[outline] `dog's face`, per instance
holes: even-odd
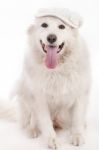
[[[67,52],[68,54],[68,50],[71,44],[74,42],[75,38],[75,34],[74,29],[65,24],[60,20],[56,18],[52,17],[44,17],[36,19],[36,21],[34,25],[30,30],[31,45],[34,46],[35,44],[35,49],[33,49],[34,53],[33,55],[36,55],[36,60],[37,58],[39,62],[47,67],[47,68],[52,69],[56,68],[59,65],[57,64],[62,64],[61,59],[64,54],[65,56]],[[39,61],[40,60],[42,61]]]

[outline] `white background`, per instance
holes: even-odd
[[[26,31],[28,26],[33,23],[33,18],[35,13],[39,8],[44,7],[65,7],[75,11],[79,13],[83,16],[84,20],[84,24],[80,30],[81,33],[85,38],[88,44],[90,53],[91,60],[92,76],[92,87],[90,99],[89,113],[88,114],[89,118],[99,119],[99,29],[99,7],[98,0],[45,0],[0,0],[0,97],[5,99],[9,99],[8,98],[14,86],[15,82],[20,76],[20,74],[22,70],[22,64],[26,47],[26,39],[27,41]]]

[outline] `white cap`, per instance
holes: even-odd
[[[82,19],[78,14],[67,9],[55,8],[51,9],[49,8],[47,9],[40,9],[36,15],[36,18],[45,17],[50,16],[51,17],[55,17],[59,19],[65,23],[66,24],[74,28],[79,28],[82,24]]]

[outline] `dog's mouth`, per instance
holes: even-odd
[[[44,44],[42,41],[41,39],[40,42],[43,50],[46,54],[45,59],[45,65],[48,67],[46,68],[53,69],[57,66],[58,62],[58,54],[62,49],[64,45],[64,42],[63,42],[58,46],[53,44],[49,45]]]
[[[58,46],[52,44],[48,45],[44,44],[41,39],[40,41],[41,45],[44,52],[47,53],[47,47],[53,48],[51,49],[57,48],[57,53],[59,53],[62,49],[64,46],[64,42],[63,42]]]

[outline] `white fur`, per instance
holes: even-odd
[[[65,25],[66,28],[63,30],[58,29],[58,25],[64,23],[60,19],[53,17],[42,17],[36,19],[34,25],[30,27],[28,31],[29,47],[26,55],[23,72],[20,85],[18,92],[19,100],[21,115],[21,119],[22,125],[25,129],[31,136],[35,137],[41,132],[46,138],[48,142],[48,146],[53,149],[56,149],[57,145],[57,139],[55,131],[53,127],[53,124],[60,126],[63,128],[70,127],[71,135],[71,142],[75,145],[79,145],[83,143],[83,133],[85,122],[87,105],[88,103],[90,83],[90,76],[89,57],[86,45],[84,41],[80,35],[77,29],[72,28],[68,25]],[[42,50],[42,48],[38,39],[42,39],[44,43],[47,43],[46,37],[49,33],[53,33],[57,35],[58,39],[56,43],[58,46],[61,42],[65,41],[65,45],[62,50],[59,54],[59,61],[57,67],[54,69],[47,69],[44,63],[45,54]],[[40,24],[46,21],[49,25],[48,29],[43,29]]]
[[[9,121],[18,121],[19,119],[19,112],[18,107],[19,109],[17,101],[7,101],[7,102],[4,100],[0,100],[0,119],[5,119]]]

